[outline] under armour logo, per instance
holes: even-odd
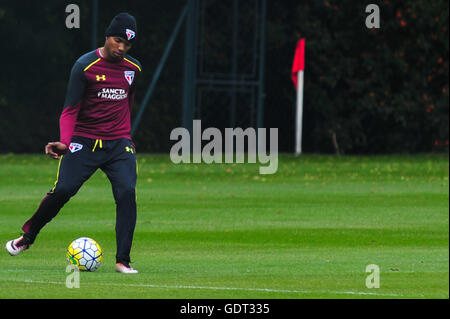
[[[106,81],[106,75],[96,75],[96,80],[98,81],[103,80],[101,81]]]

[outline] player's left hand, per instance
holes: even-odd
[[[45,149],[45,153],[47,154],[54,159],[59,159],[61,155],[65,154],[67,150],[67,146],[64,144],[60,142],[50,142],[46,145]]]

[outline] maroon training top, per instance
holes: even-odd
[[[140,62],[128,55],[118,62],[111,62],[104,59],[101,55],[101,50],[97,49],[82,56],[76,61],[72,69],[63,110],[60,119],[60,141],[68,146],[71,141],[73,135],[97,139],[111,140],[121,138],[130,138],[131,122],[131,110],[134,100],[135,81],[141,70]]]

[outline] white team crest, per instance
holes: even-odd
[[[125,78],[129,84],[130,86],[132,83],[134,78],[135,72],[136,71],[124,71],[124,74]]]
[[[128,40],[130,40],[134,38],[135,36],[135,32],[129,29],[126,29],[126,33]]]
[[[82,149],[83,145],[76,143],[70,143],[69,148],[69,150],[73,153],[78,151]]]

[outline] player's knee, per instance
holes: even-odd
[[[135,189],[134,185],[122,185],[122,186],[115,189],[114,194],[116,201],[119,202],[123,200],[135,199]]]
[[[67,199],[75,195],[79,188],[78,186],[65,184],[60,184],[62,185],[58,185],[54,188],[53,193],[55,195],[63,198],[67,198]]]

